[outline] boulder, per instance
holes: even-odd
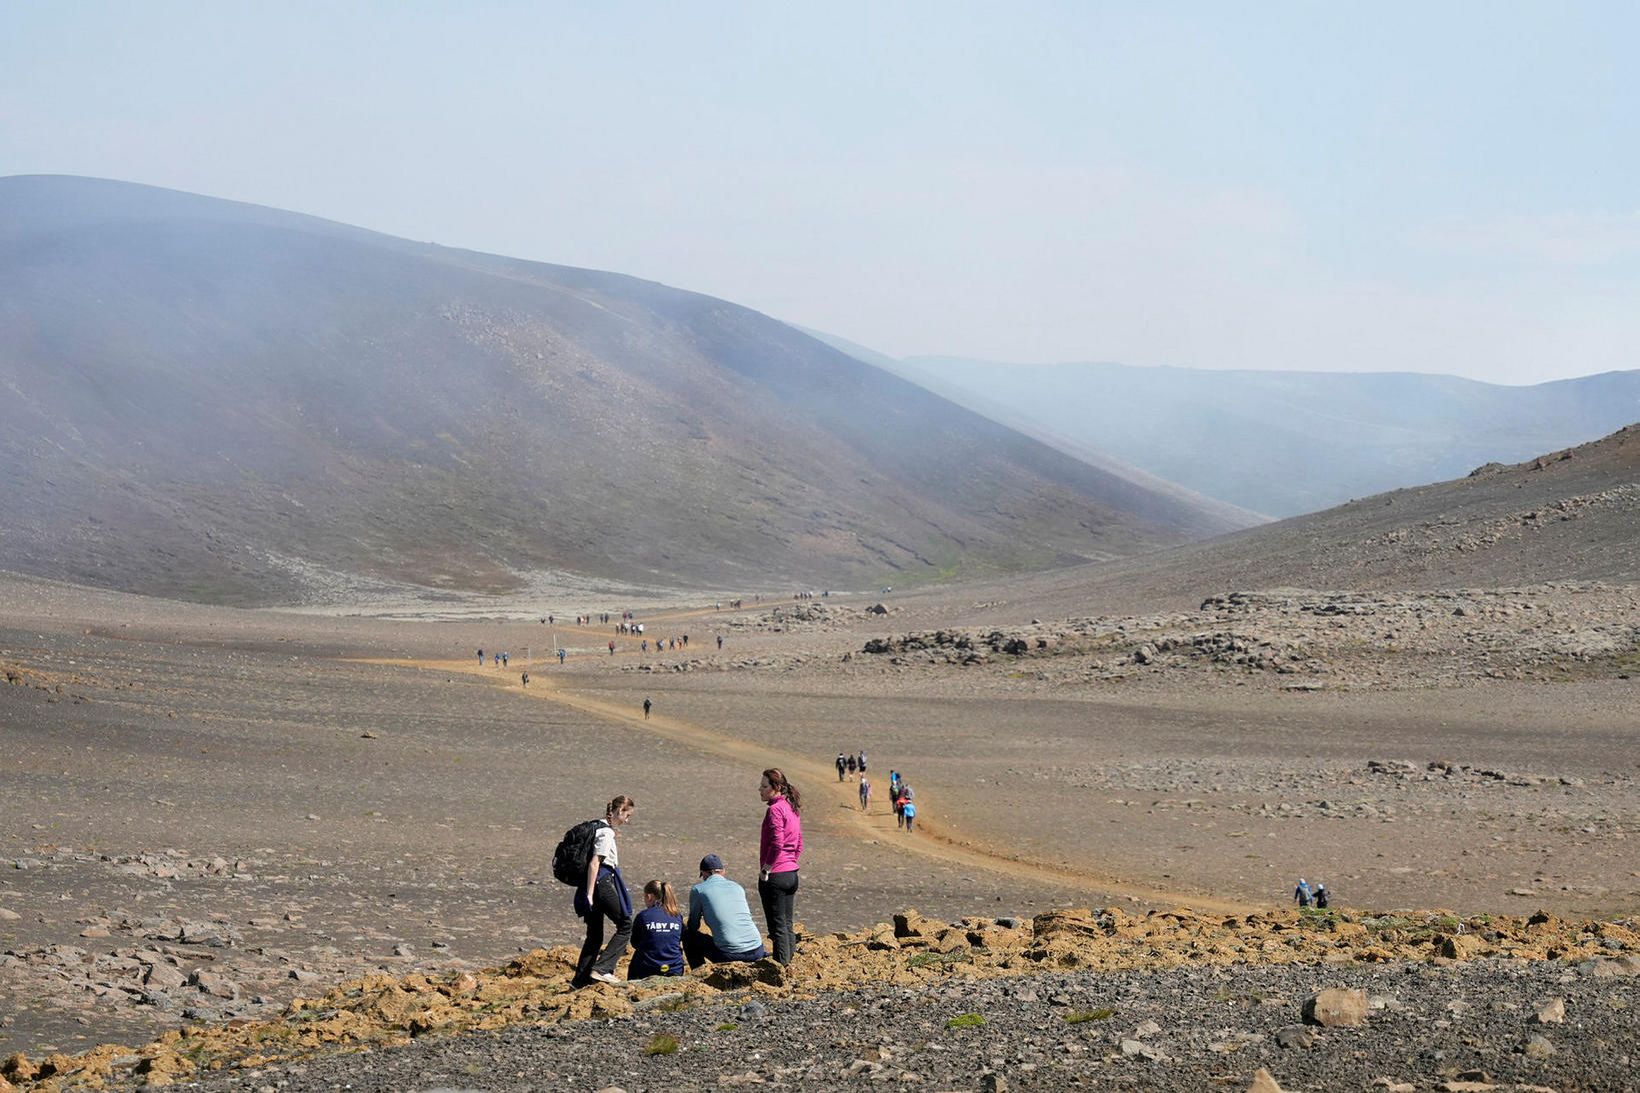
[[[1365,990],[1330,988],[1321,991],[1305,1000],[1302,1009],[1302,1016],[1305,1023],[1329,1027],[1353,1027],[1365,1024],[1370,1008]]]
[[[1282,1089],[1275,1079],[1267,1069],[1261,1068],[1255,1072],[1246,1093],[1283,1093]]]
[[[1562,1024],[1565,1020],[1565,1007],[1563,999],[1557,997],[1546,1002],[1534,1014],[1533,1021],[1538,1024]]]

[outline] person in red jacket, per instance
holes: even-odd
[[[758,889],[776,960],[783,964],[790,964],[795,946],[793,923],[795,897],[799,883],[798,868],[803,845],[800,815],[800,795],[778,768],[763,770],[758,790],[767,808],[760,835],[760,868]]]

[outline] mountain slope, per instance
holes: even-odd
[[[1026,578],[994,593],[1008,598],[1010,614],[1143,612],[1195,608],[1203,598],[1231,591],[1279,588],[1378,590],[1505,587],[1565,581],[1640,582],[1640,423],[1599,440],[1512,465],[1488,464],[1460,479],[1376,495],[1320,512],[1141,557]],[[984,598],[984,588],[965,592],[970,599]]]
[[[612,580],[735,587],[775,582],[842,586],[1036,568],[1130,553],[1226,531],[1233,518],[1080,462],[740,306],[618,275],[549,266],[400,240],[297,214],[104,180],[30,176],[0,180],[0,474],[11,485],[0,527],[0,565],[18,571],[136,591],[241,604],[299,599],[327,572],[473,591],[516,589],[538,571],[565,571]]]
[[[1487,460],[1512,461],[1597,438],[1640,417],[1640,371],[1617,372],[1525,387],[1508,387],[1441,375],[1224,371],[1111,364],[1014,365],[944,357],[886,358],[837,339],[828,342],[986,415],[1002,417],[1015,427],[1064,439],[1204,495],[1248,510],[1280,517],[1313,511],[1384,490],[1454,477]]]

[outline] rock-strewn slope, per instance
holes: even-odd
[[[1258,685],[1291,689],[1453,686],[1488,678],[1553,682],[1576,678],[1631,678],[1640,674],[1640,585],[1563,584],[1550,586],[1395,593],[1286,590],[1228,593],[1207,598],[1196,611],[1060,620],[1007,628],[950,628],[868,639],[861,648],[866,665],[877,661],[902,670],[952,664],[1055,684]]]
[[[1617,1087],[1595,1076],[1598,1049],[1633,1044],[1640,1016],[1633,1008],[1633,977],[1640,972],[1640,935],[1633,923],[1415,913],[1275,912],[1218,918],[1181,910],[1135,917],[1108,909],[1053,912],[1028,921],[977,918],[944,924],[909,911],[864,933],[803,937],[794,964],[722,965],[680,978],[570,991],[573,949],[538,950],[483,974],[370,976],[291,1003],[281,1018],[178,1029],[139,1049],[109,1045],[76,1057],[10,1058],[0,1069],[7,1082],[59,1089],[111,1081],[159,1084],[220,1072],[271,1085],[264,1068],[335,1051],[398,1047],[423,1038],[459,1037],[438,1054],[489,1060],[467,1076],[482,1079],[512,1066],[521,1049],[471,1034],[543,1025],[547,1050],[531,1050],[529,1068],[499,1074],[503,1088],[552,1081],[595,1087],[587,1045],[624,1045],[634,1062],[673,1052],[709,1027],[724,1035],[750,1023],[735,1059],[701,1049],[697,1084],[756,1084],[785,1079],[813,1089],[838,1080],[896,1078],[908,1071],[947,1080],[991,1070],[1027,1088],[1050,1088],[1066,1064],[1147,1073],[1186,1058],[1185,1082],[1206,1063],[1222,1074],[1246,1073],[1257,1058],[1322,1046],[1320,1070],[1353,1058],[1359,1025],[1393,1027],[1376,1045],[1373,1066],[1419,1066],[1419,1080],[1463,1066],[1463,1052],[1435,1053],[1392,1032],[1437,1001],[1448,1028],[1474,1010],[1514,1031],[1493,1045],[1541,1061],[1563,1050],[1588,1088]],[[381,1089],[423,1080],[432,1063],[389,1059],[388,1070],[356,1061],[308,1063],[293,1087],[315,1088],[373,1071]],[[1465,974],[1472,983],[1519,981],[1511,991],[1452,991],[1439,972],[1473,960],[1488,966]],[[1034,1034],[990,1040],[979,1054],[960,1035],[992,1023]],[[1531,1033],[1564,1022],[1569,1012],[1577,1021],[1537,1049],[1525,1045]],[[1372,994],[1308,997],[1322,987],[1359,985]],[[1165,1013],[1171,997],[1189,1004],[1165,1023],[1139,1015]],[[1081,1045],[1051,1064],[1056,1039]],[[861,1013],[871,1015],[871,1043],[849,1038],[862,1032]],[[808,1025],[802,1038],[777,1033],[795,1023]],[[1192,1011],[1216,1013],[1204,1026]],[[850,1054],[839,1069],[836,1048]]]

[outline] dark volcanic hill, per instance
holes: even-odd
[[[476,591],[513,589],[541,570],[636,582],[728,588],[791,583],[845,587],[1047,567],[1152,549],[1240,527],[1234,514],[1185,494],[1087,465],[738,305],[618,275],[537,264],[401,240],[295,214],[130,184],[78,178],[31,176],[0,179],[0,477],[0,568],[134,591],[237,604],[301,599],[315,580],[341,574]]]
[[[1008,618],[1034,614],[1116,613],[1195,608],[1206,597],[1231,591],[1279,588],[1377,590],[1507,587],[1565,581],[1640,582],[1640,423],[1599,440],[1511,465],[1488,464],[1460,479],[1376,495],[1320,512],[1104,566],[1071,568],[993,589],[996,597],[1007,601]],[[988,591],[982,586],[964,591],[967,599],[983,599]]]

